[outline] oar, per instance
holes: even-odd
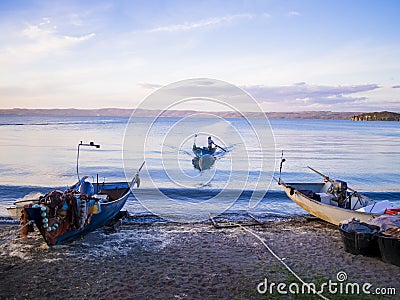
[[[309,166],[307,166],[308,168],[318,174],[324,178],[324,180],[331,182],[333,182],[335,181],[329,178],[329,177],[318,171]]]
[[[218,145],[215,144],[216,147],[219,148],[225,152],[227,152],[227,150],[223,148]]]
[[[143,162],[134,176],[130,184],[129,185],[129,189],[133,187],[136,182],[137,186],[138,188],[140,184],[140,179],[139,174],[145,164],[145,161],[143,161]]]

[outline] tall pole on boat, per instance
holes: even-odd
[[[193,150],[195,150],[197,146],[196,147],[196,142],[197,134],[194,134]]]
[[[279,179],[278,184],[280,184],[281,180],[281,175],[283,163],[287,160],[284,158],[283,157],[283,151],[282,149],[281,160],[280,164]]]
[[[91,147],[100,148],[100,145],[98,144],[94,144],[94,142],[90,142],[89,144],[84,144],[81,140],[79,144],[78,143],[77,152],[76,169],[78,180],[79,181],[80,181],[79,170],[79,158],[80,150],[80,146],[87,146]]]

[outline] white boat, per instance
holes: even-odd
[[[20,220],[21,216],[21,211],[24,206],[28,205],[35,204],[39,203],[39,198],[35,199],[25,199],[16,201],[10,206],[6,208],[11,218],[16,220]]]
[[[278,182],[283,188],[288,197],[298,205],[311,214],[321,219],[333,224],[338,225],[344,221],[354,218],[358,219],[362,222],[368,221],[368,219],[377,217],[385,213],[386,209],[390,209],[392,206],[388,200],[377,202],[373,201],[367,197],[348,187],[346,182],[338,180],[333,180],[319,172],[309,167],[309,168],[324,177],[324,182],[314,183],[285,183],[279,178]]]

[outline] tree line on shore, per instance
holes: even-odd
[[[356,121],[400,121],[400,114],[398,113],[397,113],[385,111],[381,112],[365,113],[354,115],[351,119],[351,120]]]

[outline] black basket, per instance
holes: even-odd
[[[398,238],[388,237],[383,235],[379,235],[377,239],[382,258],[383,261],[397,266],[400,266],[400,241]]]
[[[339,228],[344,246],[345,251],[352,254],[356,255],[375,256],[380,256],[379,247],[377,241],[377,234],[379,231],[379,227],[371,225],[364,223],[356,222],[342,225]]]

